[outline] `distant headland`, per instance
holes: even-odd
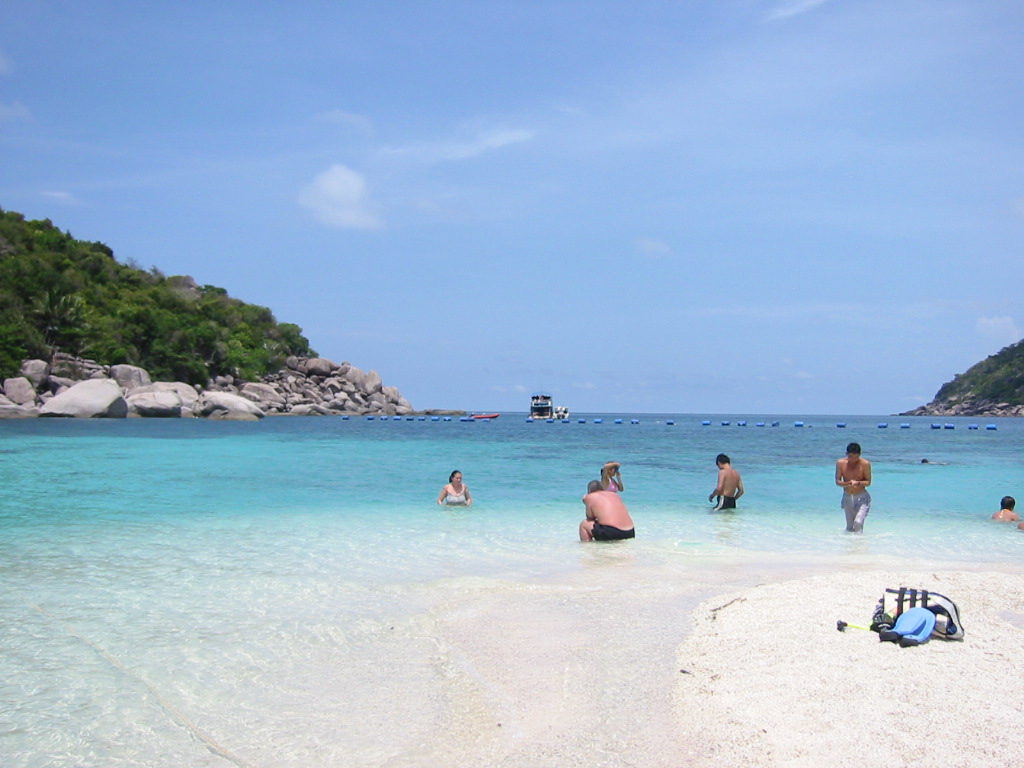
[[[1024,339],[981,361],[943,385],[931,402],[900,415],[963,416],[1024,416]]]
[[[22,214],[0,210],[0,417],[51,416],[203,416],[215,418],[259,418],[268,414],[313,415],[342,414],[406,415],[416,412],[396,387],[384,386],[378,373],[319,357],[297,325],[278,322],[270,309],[231,298],[223,287],[197,284],[190,276],[164,276],[156,267],[146,270],[116,261],[112,250],[103,243],[79,241],[46,220],[26,220]],[[460,411],[431,411],[418,413],[464,413]]]

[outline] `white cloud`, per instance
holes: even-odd
[[[15,120],[27,120],[31,119],[31,113],[27,107],[20,102],[14,102],[10,104],[0,103],[0,122]]]
[[[386,149],[387,154],[412,157],[423,162],[432,163],[471,159],[512,145],[530,141],[536,136],[535,132],[524,129],[497,129],[484,132],[465,140],[417,144]]]
[[[41,195],[53,201],[69,205],[79,205],[81,201],[71,193],[66,191],[52,190],[54,191],[42,191]]]
[[[311,184],[302,190],[298,199],[299,204],[313,212],[314,216],[323,223],[335,227],[351,229],[377,229],[383,227],[383,221],[368,198],[365,180],[362,175],[341,164],[335,164],[314,178]]]
[[[1022,332],[1013,319],[1007,315],[998,317],[979,317],[976,322],[976,330],[979,335],[997,344],[1001,347],[1018,342],[1022,339]]]
[[[666,243],[659,240],[648,238],[641,238],[636,241],[635,246],[637,251],[642,254],[650,257],[657,258],[667,256],[673,254],[673,249]]]
[[[775,20],[787,18],[799,15],[810,11],[820,6],[830,0],[784,0],[775,7],[768,15],[768,20]]]
[[[368,117],[338,109],[334,109],[320,114],[318,118],[323,121],[352,127],[364,133],[371,134],[374,132],[374,127],[372,122]]]
[[[529,391],[526,386],[519,384],[514,384],[512,385],[493,385],[490,387],[491,391],[504,394],[508,393],[517,394],[522,394]]]

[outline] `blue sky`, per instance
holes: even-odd
[[[341,2],[71,2],[6,0],[0,29],[0,207],[52,221],[78,238],[106,242],[120,260],[213,284],[301,326],[320,355],[375,370],[418,406],[525,411],[531,391],[546,390],[575,411],[770,413],[892,413],[927,402],[951,376],[1024,336],[1020,286],[1024,285],[1024,3],[999,0],[844,0]]]

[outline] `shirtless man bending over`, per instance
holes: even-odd
[[[631,538],[635,537],[634,523],[619,494],[612,491],[602,490],[600,481],[594,480],[588,484],[588,492],[582,499],[586,509],[585,518],[579,525],[579,534],[581,542],[598,541],[606,541]]]
[[[866,489],[872,482],[871,465],[868,460],[861,458],[861,447],[857,442],[848,443],[846,457],[836,462],[835,483],[844,489],[841,505],[845,513],[848,532],[862,532],[865,519],[870,509],[871,498]]]
[[[740,473],[732,467],[730,457],[723,453],[717,456],[716,463],[718,470],[718,475],[716,488],[711,493],[708,498],[708,502],[714,502],[715,498],[720,497],[715,510],[735,509],[737,499],[745,493]]]

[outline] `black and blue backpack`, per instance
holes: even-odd
[[[957,605],[945,595],[927,590],[902,587],[886,589],[880,602],[882,613],[895,619],[906,610],[916,607],[923,607],[933,612],[936,616],[936,622],[932,637],[950,640],[963,640],[964,634]]]

